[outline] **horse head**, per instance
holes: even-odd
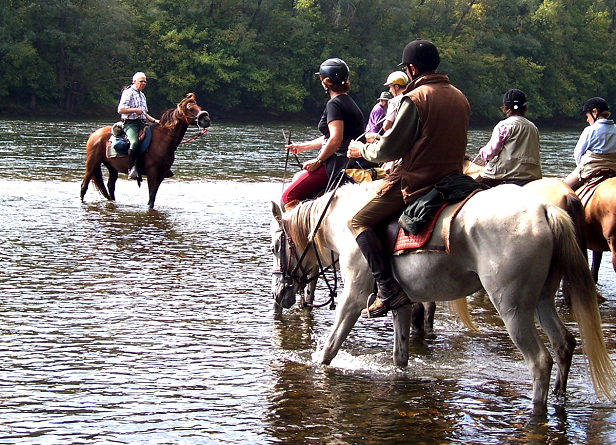
[[[197,104],[194,93],[189,93],[177,104],[175,109],[169,110],[161,115],[160,124],[163,129],[170,130],[177,125],[178,122],[183,122],[188,125],[195,125],[203,129],[210,127],[211,120],[207,111],[201,109],[201,107]]]
[[[284,218],[281,208],[276,203],[272,202],[272,211],[273,217],[271,225],[272,244],[271,249],[273,254],[272,287],[272,293],[274,300],[274,312],[278,315],[285,309],[291,308],[296,301],[296,295],[300,288],[306,277],[298,261],[298,252],[288,227],[289,221]]]

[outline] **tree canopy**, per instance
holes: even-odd
[[[324,59],[336,56],[345,60],[351,68],[352,96],[367,113],[374,106],[389,72],[396,70],[405,44],[418,36],[435,42],[443,59],[438,71],[448,73],[453,84],[467,94],[475,121],[499,118],[503,92],[513,87],[523,89],[529,100],[529,118],[558,120],[575,116],[586,98],[600,95],[611,103],[616,99],[616,87],[611,79],[615,63],[616,0],[327,0],[44,0],[0,0],[0,110],[15,112],[114,115],[121,88],[129,83],[134,71],[145,71],[150,81],[146,90],[151,111],[169,109],[188,92],[195,92],[200,103],[215,116],[289,118],[320,114],[326,99],[314,73]]]

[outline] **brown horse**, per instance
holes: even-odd
[[[616,272],[616,178],[609,178],[599,184],[592,196],[585,205],[585,231],[588,249],[593,252],[591,270],[596,283],[598,280],[598,274],[603,252],[609,250],[612,254],[612,266]]]
[[[151,127],[152,135],[150,145],[147,151],[139,156],[137,163],[138,170],[147,177],[149,193],[149,208],[153,208],[158,188],[173,164],[176,150],[182,140],[189,125],[196,125],[204,131],[210,124],[209,114],[198,105],[193,93],[189,93],[175,108],[165,111],[160,118],[160,123]],[[81,199],[83,200],[91,180],[99,191],[106,199],[115,200],[115,186],[119,172],[128,173],[128,156],[108,157],[107,152],[107,143],[111,135],[111,126],[106,126],[96,131],[90,135],[86,148],[86,168],[81,187]],[[101,164],[105,165],[109,172],[109,176],[106,189],[103,178]]]

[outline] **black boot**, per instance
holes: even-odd
[[[128,154],[128,178],[131,179],[137,179],[139,176],[136,166],[137,150],[129,149]]]
[[[389,256],[385,251],[381,242],[374,231],[370,229],[364,231],[357,236],[356,241],[361,251],[368,263],[377,284],[378,292],[374,303],[362,311],[362,316],[369,317],[377,317],[386,315],[387,311],[391,309],[395,309],[411,302],[393,276]]]

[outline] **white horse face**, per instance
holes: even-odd
[[[272,243],[271,248],[273,255],[272,284],[272,293],[274,300],[274,309],[275,313],[280,314],[283,308],[287,309],[293,306],[296,301],[296,296],[299,289],[299,276],[294,273],[296,260],[293,255],[289,242],[289,238],[286,233],[280,207],[276,204],[272,202],[272,209],[274,218],[271,224]]]

